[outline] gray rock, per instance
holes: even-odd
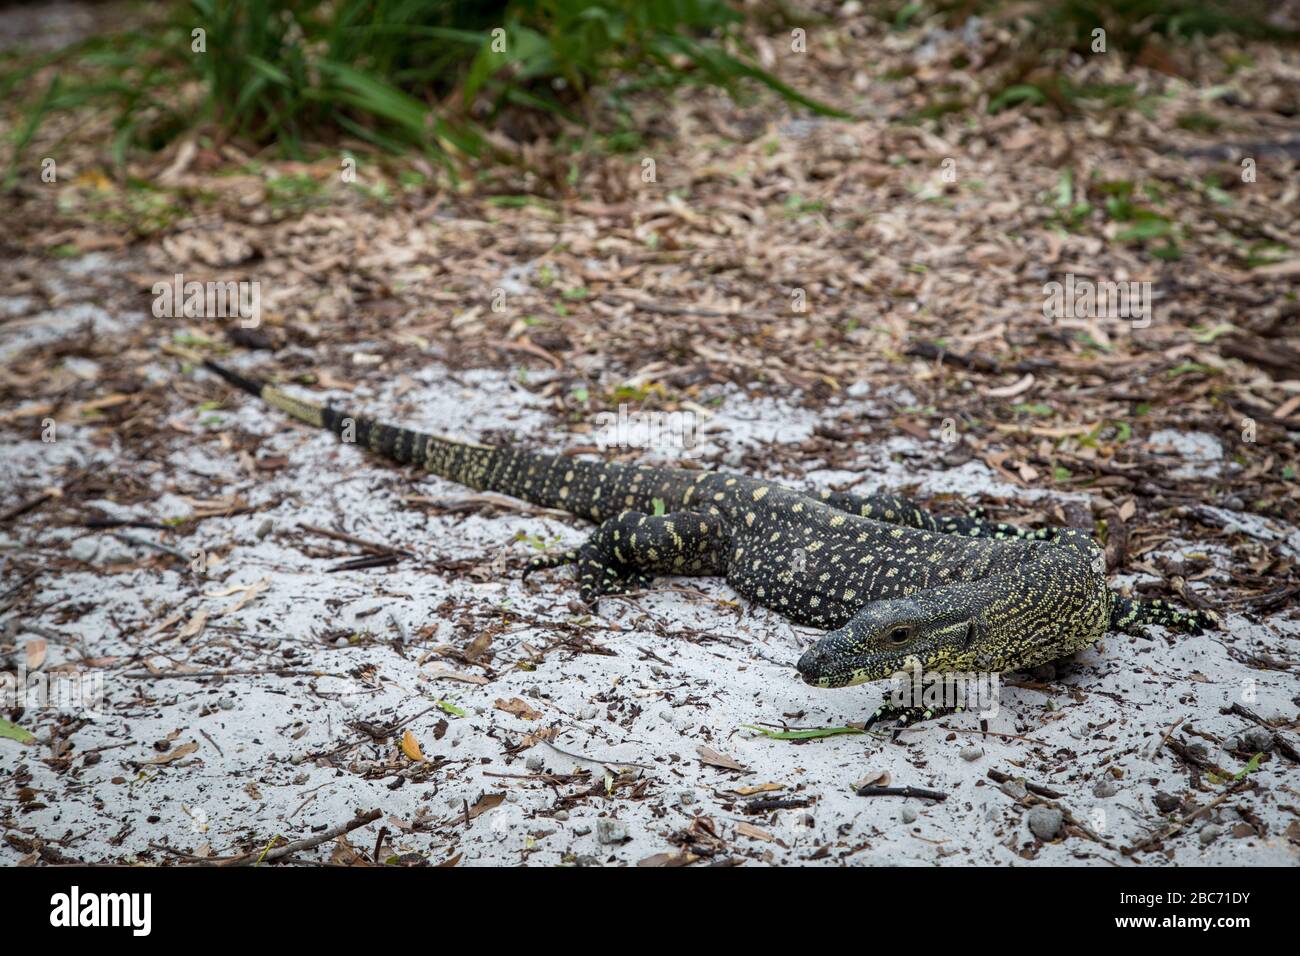
[[[265,539],[274,529],[274,524],[271,518],[266,518],[255,531],[255,537],[259,540]]]
[[[971,762],[980,759],[983,755],[983,749],[977,746],[970,746],[963,748],[960,752],[961,759]]]
[[[569,820],[570,816],[569,812],[563,809],[559,809],[553,815],[553,819],[562,822]]]
[[[1239,740],[1241,744],[1241,749],[1253,752],[1267,752],[1272,750],[1275,744],[1274,735],[1264,727],[1253,727],[1239,734]]]
[[[626,824],[614,818],[599,818],[597,822],[597,839],[602,844],[615,844],[624,842],[630,838]]]
[[[1043,806],[1036,806],[1029,811],[1028,818],[1028,826],[1032,833],[1039,839],[1045,842],[1055,839],[1060,832],[1064,821],[1062,812],[1054,808]]]
[[[909,806],[904,806],[900,812],[900,819],[903,824],[910,824],[915,822],[918,818],[918,814],[917,810]]]
[[[543,769],[545,763],[543,757],[539,754],[532,754],[526,760],[526,768],[531,771],[539,771]]]
[[[100,549],[100,540],[93,536],[85,536],[74,541],[69,548],[69,555],[78,561],[93,562]]]
[[[591,827],[584,825],[579,825],[574,828],[575,835],[580,836],[584,836],[591,833]]]
[[[1208,824],[1200,830],[1198,837],[1200,842],[1203,846],[1207,846],[1216,840],[1223,833],[1223,828],[1214,824]]]
[[[1094,788],[1093,793],[1095,797],[1102,798],[1108,798],[1116,795],[1119,791],[1118,785],[1114,779],[1107,778],[1098,782]]]
[[[1182,798],[1163,791],[1157,791],[1153,799],[1157,809],[1164,813],[1169,813],[1174,811],[1182,805]]]
[[[224,697],[218,701],[218,707],[223,710],[233,710],[235,707],[235,702],[232,698]]]
[[[688,806],[694,804],[697,796],[693,790],[683,790],[678,795],[678,801],[681,806]]]
[[[1024,783],[1020,780],[1012,779],[1000,785],[1002,792],[1016,800],[1022,800],[1027,796],[1028,792]]]

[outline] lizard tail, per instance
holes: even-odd
[[[1207,629],[1213,630],[1218,628],[1218,617],[1211,611],[1183,611],[1162,600],[1138,601],[1113,593],[1110,629],[1130,633],[1138,631],[1146,624],[1158,624],[1178,632],[1198,634]]]
[[[434,473],[476,490],[491,490],[517,494],[500,486],[499,473],[507,469],[508,459],[523,456],[533,459],[534,468],[546,457],[426,434],[408,429],[384,424],[372,419],[329,406],[324,406],[297,398],[267,382],[245,376],[210,360],[204,360],[205,367],[236,387],[260,398],[269,405],[307,424],[333,432],[345,443],[360,445],[397,463],[421,466]]]
[[[650,489],[641,487],[634,468],[456,440],[386,424],[339,409],[302,400],[266,382],[240,374],[207,359],[204,366],[235,387],[257,396],[269,405],[309,425],[332,431],[345,443],[360,445],[396,463],[413,465],[474,490],[498,492],[547,508],[554,508],[598,520],[616,513],[620,507],[649,507]]]

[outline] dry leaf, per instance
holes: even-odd
[[[733,759],[706,746],[701,745],[696,748],[698,756],[704,764],[734,771],[748,772],[748,769]]]
[[[542,713],[532,708],[520,698],[516,697],[507,701],[497,697],[494,705],[496,709],[513,714],[527,720],[534,720],[542,717]]]
[[[487,678],[480,676],[461,672],[439,669],[428,675],[429,679],[433,680],[440,679],[446,679],[455,680],[480,685],[489,683]]]
[[[168,752],[140,762],[144,764],[162,765],[170,763],[180,758],[198,751],[198,744],[194,741],[189,741]]]
[[[468,818],[472,820],[500,805],[505,800],[506,794],[503,792],[495,794],[486,794],[482,796],[468,812]]]
[[[27,641],[24,646],[24,652],[26,667],[29,671],[39,669],[46,659],[47,643],[44,638],[35,638]]]
[[[637,867],[674,867],[685,866],[697,861],[700,857],[685,851],[675,853],[664,852],[656,854],[638,861]]]
[[[412,731],[408,730],[402,735],[401,748],[403,752],[409,759],[419,762],[424,760],[420,745]]]
[[[739,836],[745,836],[752,839],[770,842],[775,839],[774,835],[768,831],[764,830],[745,822],[740,822],[735,825],[735,833]]]
[[[734,788],[730,791],[742,796],[749,796],[760,793],[776,791],[784,789],[786,785],[779,783],[772,782],[757,785]]]
[[[867,786],[888,786],[891,780],[891,775],[889,771],[885,770],[868,772],[863,778],[852,784],[852,788],[855,792]]]
[[[987,390],[985,394],[990,397],[999,398],[1007,398],[1017,396],[1028,390],[1035,383],[1035,376],[1031,373],[1026,373],[1021,379],[1011,385]]]
[[[541,742],[554,740],[559,734],[560,728],[556,727],[552,727],[539,730],[535,732],[525,735],[520,742],[519,747],[520,750],[527,749]]]
[[[177,634],[177,639],[183,642],[188,640],[198,635],[205,628],[208,618],[208,611],[205,609],[200,609],[191,618],[182,630]]]

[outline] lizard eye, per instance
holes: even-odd
[[[886,634],[885,641],[891,645],[896,646],[900,646],[905,644],[911,639],[911,632],[910,628],[903,626],[894,628]]]

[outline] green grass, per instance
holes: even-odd
[[[483,131],[510,110],[568,119],[589,118],[593,90],[615,98],[631,89],[705,85],[737,92],[746,87],[765,87],[814,112],[837,116],[836,111],[807,97],[756,65],[738,37],[744,17],[726,0],[341,0],[328,4],[297,0],[191,0],[165,5],[158,21],[118,35],[96,37],[50,57],[22,60],[0,72],[0,91],[25,103],[25,116],[12,136],[13,160],[20,158],[48,116],[65,112],[107,108],[113,118],[113,156],[120,164],[132,150],[161,148],[197,126],[253,147],[274,145],[287,156],[302,158],[311,147],[347,138],[393,152],[415,148],[448,161],[491,151]],[[630,148],[640,141],[626,130],[616,130],[609,141],[614,148]]]

